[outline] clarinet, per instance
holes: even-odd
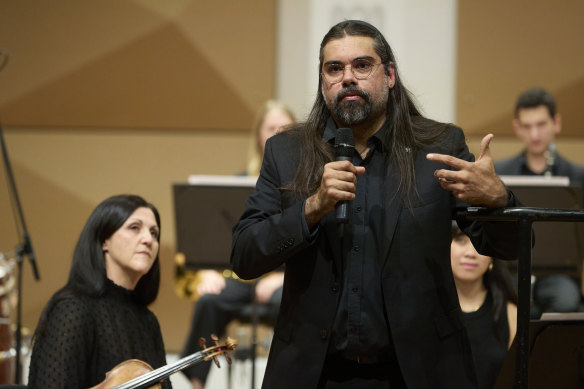
[[[543,176],[550,177],[553,175],[553,169],[555,161],[556,152],[556,148],[554,143],[551,143],[548,149],[545,154],[546,160],[546,169]]]

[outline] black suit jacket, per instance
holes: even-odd
[[[307,234],[303,211],[304,199],[281,188],[292,180],[299,160],[299,137],[295,129],[272,137],[267,142],[263,166],[257,183],[256,192],[247,199],[245,212],[234,229],[231,262],[239,277],[251,279],[285,264],[285,278],[281,305],[262,388],[316,388],[325,359],[340,293],[340,245],[334,211],[323,217],[313,235]],[[450,266],[451,217],[455,202],[450,193],[442,189],[433,174],[436,169],[449,167],[425,159],[428,152],[446,153],[467,160],[474,160],[464,143],[464,136],[460,128],[448,130],[446,141],[437,146],[415,152],[415,169],[420,197],[414,200],[411,210],[395,200],[391,206],[377,211],[385,213],[386,235],[377,237],[387,248],[381,275],[386,314],[399,363],[406,383],[412,389],[443,388],[472,388],[476,386],[470,346],[461,320],[459,304]],[[484,254],[504,258],[516,258],[516,232],[514,224],[458,223],[471,237],[478,250]],[[395,185],[393,180],[384,180],[388,194],[393,192]],[[397,174],[396,166],[390,166],[391,174]]]

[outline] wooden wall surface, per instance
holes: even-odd
[[[180,351],[190,323],[191,303],[180,299],[173,291],[175,239],[171,184],[185,182],[189,174],[237,174],[245,169],[249,129],[259,105],[274,95],[275,2],[271,0],[251,0],[246,2],[181,0],[168,1],[130,0],[85,1],[67,0],[19,2],[0,0],[0,47],[9,53],[9,62],[0,75],[0,116],[27,223],[36,253],[41,282],[34,282],[29,263],[24,263],[23,324],[32,331],[47,300],[66,281],[74,245],[88,215],[99,202],[110,195],[130,192],[142,195],[158,207],[162,217],[162,281],[159,298],[152,306],[160,321],[167,348],[171,351]],[[3,167],[0,171],[0,252],[10,252],[19,241],[11,208]]]
[[[562,114],[564,124],[561,136],[580,138],[584,136],[584,51],[580,42],[584,32],[584,24],[580,23],[584,15],[584,2],[576,0],[565,1],[560,3],[543,0],[525,1],[513,1],[495,0],[490,2],[458,1],[458,20],[457,100],[456,104],[457,122],[468,133],[474,135],[488,131],[500,135],[514,136],[511,124],[515,102],[519,94],[529,88],[537,86],[545,88],[556,97],[559,109]]]

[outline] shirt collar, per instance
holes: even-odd
[[[389,126],[387,120],[379,130],[368,139],[368,143],[373,141],[378,148],[382,151],[388,149],[390,146],[385,144],[386,133],[389,131]],[[329,116],[325,128],[323,135],[323,140],[329,143],[334,144],[337,126],[332,117],[333,116]]]

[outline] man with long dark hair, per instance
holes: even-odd
[[[449,260],[451,218],[453,209],[464,202],[492,207],[515,206],[515,199],[496,176],[488,147],[493,135],[485,136],[477,162],[467,149],[461,129],[424,118],[414,104],[401,81],[395,58],[385,38],[374,26],[361,21],[344,21],[331,28],[321,43],[317,99],[306,122],[268,140],[256,192],[248,198],[244,214],[233,230],[232,267],[241,278],[251,279],[286,264],[282,301],[263,384],[263,388],[476,388],[476,378],[467,336],[463,327]],[[510,259],[517,257],[516,230],[512,223],[485,223],[460,221],[459,225],[482,254]],[[335,161],[334,143],[338,128],[350,128],[355,139],[348,160]],[[348,222],[340,222],[333,211],[339,202],[348,202]]]

